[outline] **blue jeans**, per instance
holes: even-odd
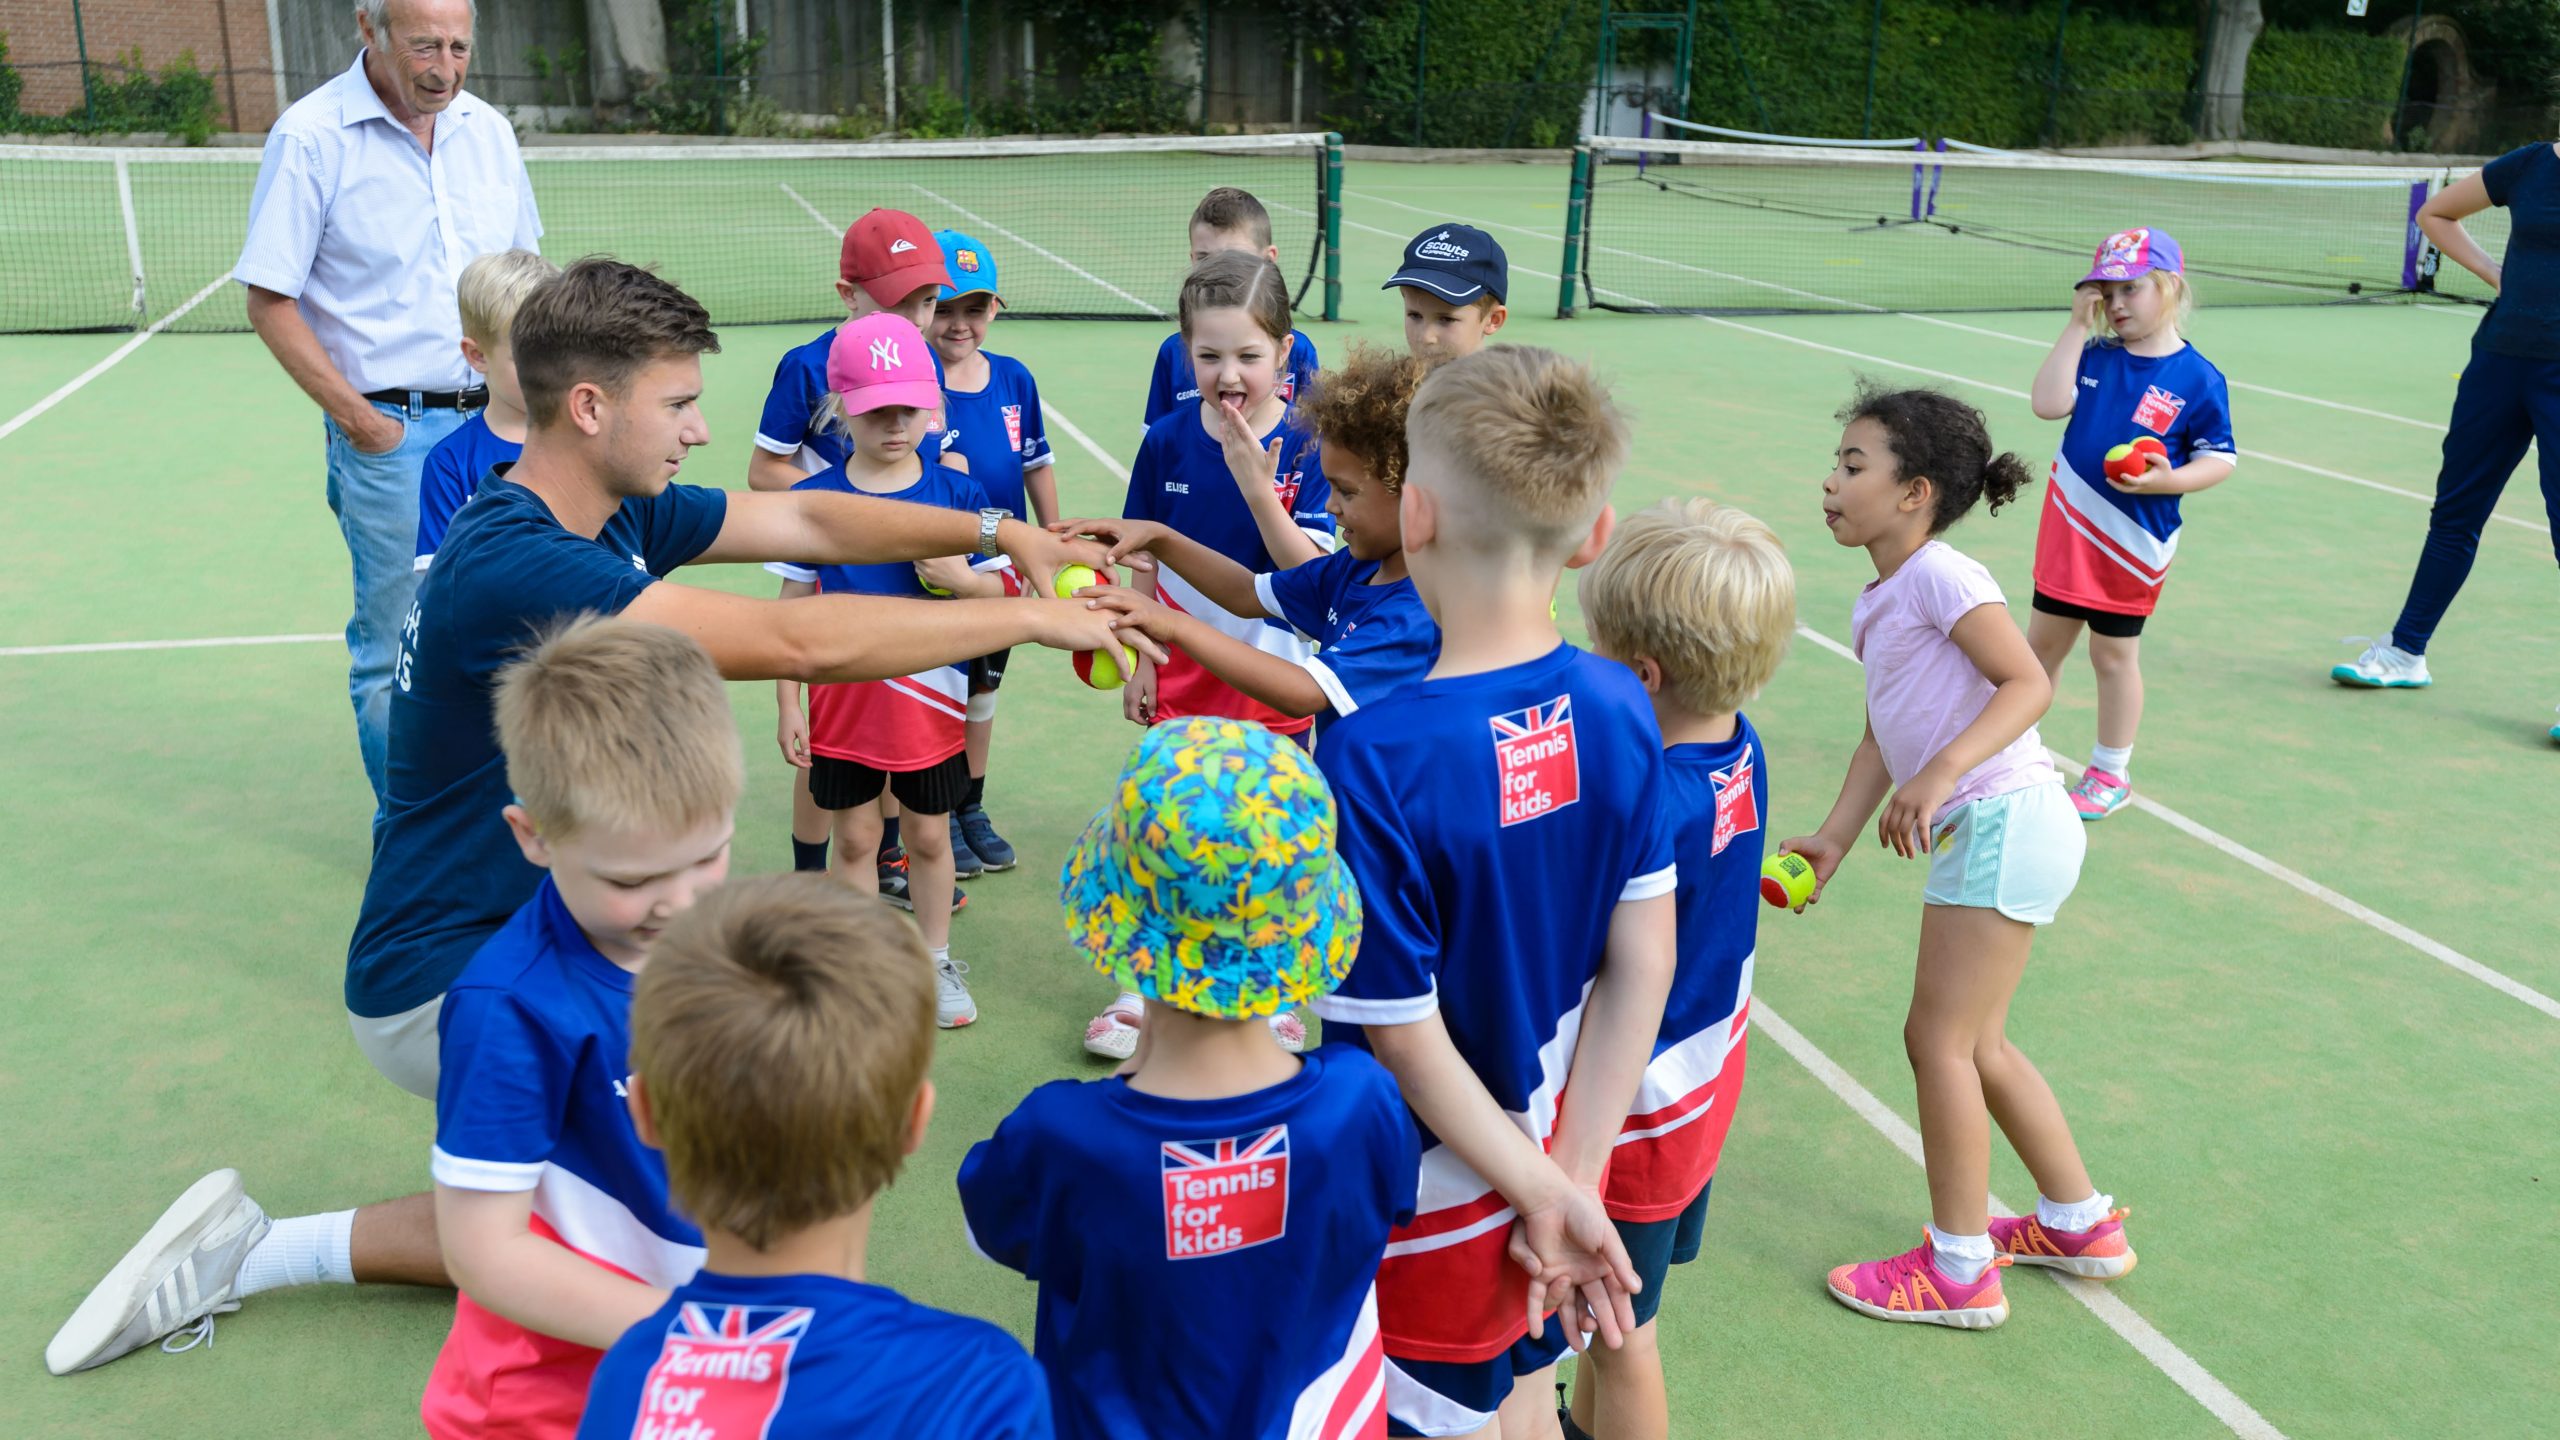
[[[2531,359],[2481,350],[2476,344],[2458,384],[2427,534],[2404,607],[2393,628],[2393,644],[2421,655],[2469,572],[2493,507],[2530,445],[2539,442],[2540,484],[2560,542],[2560,360]]]
[[[463,411],[374,403],[379,412],[404,420],[406,429],[400,444],[390,452],[370,456],[357,450],[334,420],[324,420],[327,440],[327,500],[340,525],[352,561],[353,611],[345,632],[350,659],[349,688],[363,766],[376,798],[378,819],[386,796],[390,692],[399,636],[414,597],[420,475],[427,455],[468,416]]]

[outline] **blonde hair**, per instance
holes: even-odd
[[[537,253],[522,248],[484,253],[471,261],[457,278],[456,293],[462,333],[486,350],[508,344],[511,327],[522,303],[541,283],[560,273],[559,267]]]
[[[1582,541],[1601,512],[1629,451],[1629,426],[1589,366],[1542,347],[1496,346],[1438,365],[1420,384],[1408,411],[1407,432],[1414,458],[1437,460],[1436,481],[1464,491],[1460,502],[1445,508],[1444,528],[1465,547],[1488,550],[1524,540],[1541,559],[1562,557]]]
[[[497,675],[494,709],[509,785],[538,833],[554,841],[592,830],[681,832],[720,822],[734,812],[743,788],[743,759],[725,684],[707,653],[690,637],[668,627],[586,614],[552,631]]]
[[[2193,288],[2182,273],[2155,269],[2147,272],[2144,278],[2152,280],[2155,286],[2168,291],[2169,323],[2183,335],[2189,326],[2197,303]],[[2124,342],[2110,327],[2094,331],[2089,343],[2095,346],[2110,347],[2119,346]]]
[[[1661,502],[1622,521],[1602,554],[1579,578],[1579,598],[1596,648],[1625,662],[1648,657],[1662,667],[1664,688],[1681,709],[1702,716],[1736,712],[1767,686],[1788,647],[1796,620],[1793,570],[1773,529],[1744,512],[1695,496]]]
[[[709,893],[668,927],[637,983],[630,1011],[630,1063],[643,1084],[676,1203],[703,1228],[732,1234],[761,1251],[819,1223],[854,1212],[893,1181],[908,1150],[909,1119],[930,1065],[935,1027],[932,964],[912,923],[878,898],[856,896],[826,875],[786,874],[732,882]]]

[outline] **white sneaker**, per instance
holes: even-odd
[[[1115,1061],[1126,1061],[1133,1056],[1139,1039],[1141,1014],[1116,1003],[1090,1021],[1084,1035],[1083,1047],[1087,1053]]]
[[[970,968],[965,963],[944,959],[936,961],[937,997],[937,1024],[942,1028],[961,1028],[973,1023],[978,1017],[977,1008],[963,978]]]
[[[1267,1023],[1280,1047],[1290,1053],[1302,1053],[1306,1047],[1307,1033],[1303,1021],[1294,1010],[1285,1010],[1271,1016]]]
[[[169,1208],[88,1295],[45,1348],[46,1366],[56,1376],[108,1363],[155,1340],[171,1340],[163,1348],[178,1352],[211,1337],[211,1316],[239,1309],[236,1286],[243,1259],[272,1226],[259,1204],[245,1195],[238,1171],[224,1168],[197,1181]],[[190,1330],[196,1332],[179,1344],[173,1337]]]
[[[2330,675],[2335,682],[2362,688],[2423,688],[2432,684],[2424,656],[2405,651],[2385,639],[2371,642],[2356,661],[2333,666]]]

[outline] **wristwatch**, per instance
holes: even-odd
[[[979,536],[977,552],[981,557],[995,557],[1002,553],[997,542],[998,529],[1002,521],[1009,518],[1008,512],[998,508],[984,508],[979,511]]]

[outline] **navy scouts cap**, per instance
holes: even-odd
[[[1496,302],[1507,303],[1507,257],[1498,243],[1483,230],[1455,223],[1429,228],[1409,242],[1400,268],[1381,289],[1409,286],[1424,289],[1455,303],[1472,302],[1489,293]]]

